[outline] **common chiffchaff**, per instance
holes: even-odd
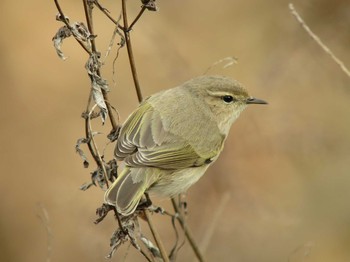
[[[218,157],[223,148],[224,142],[231,126],[248,104],[268,104],[264,101],[251,97],[239,82],[223,76],[202,76],[193,79],[177,87],[157,93],[147,98],[128,118],[121,129],[115,150],[115,157],[119,160],[124,160],[125,168],[106,192],[104,198],[106,203],[116,206],[118,213],[126,216],[134,212],[142,196],[146,192],[162,196],[173,196],[185,191],[201,177],[207,169]]]

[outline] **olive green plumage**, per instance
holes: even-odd
[[[146,192],[164,196],[172,196],[185,191],[202,176],[210,164],[215,161],[221,151],[231,125],[247,105],[251,103],[265,103],[264,101],[252,98],[238,82],[229,78],[220,76],[203,76],[191,80],[180,86],[154,94],[145,100],[128,118],[121,129],[115,150],[115,157],[119,160],[123,160],[126,166],[117,179],[105,193],[105,202],[115,206],[120,214],[128,215],[134,212],[142,196]]]

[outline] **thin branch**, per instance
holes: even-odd
[[[155,240],[160,252],[164,262],[169,262],[169,259],[164,247],[164,246],[158,233],[154,226],[148,210],[144,210],[144,214],[146,218],[153,236]]]
[[[127,29],[129,30],[127,31],[131,31],[133,27],[142,15],[147,8],[145,8],[147,7],[143,5],[139,13],[134,20]]]
[[[113,18],[109,13],[107,9],[102,6],[98,1],[99,0],[94,0],[93,3],[97,6],[99,10],[105,14],[116,26],[118,26],[119,29],[124,30],[124,27],[120,25],[118,21]]]
[[[107,188],[109,187],[108,182],[108,177],[106,169],[103,161],[102,160],[101,156],[98,151],[93,137],[91,133],[90,118],[90,112],[88,118],[84,121],[86,121],[86,131],[89,138],[90,138],[94,148],[94,151],[90,143],[88,143],[89,149],[94,158],[97,157],[98,161],[97,164],[102,168]],[[94,36],[91,5],[90,7],[87,1],[89,0],[83,0],[84,9],[87,23],[90,34]],[[102,89],[102,93],[107,106],[109,118],[114,131],[118,129],[112,110],[112,108],[109,102],[108,97],[106,91]],[[118,222],[119,227],[124,231],[124,228],[116,208],[113,208],[114,212]],[[92,38],[91,41],[92,51],[95,53],[97,49],[96,48],[95,38]],[[90,90],[89,99],[89,103],[91,103],[92,92]],[[97,75],[101,76],[99,68],[97,71]]]
[[[97,105],[96,103],[92,108],[88,115],[88,120],[87,118],[88,123],[89,133],[89,137],[93,147],[94,147],[94,151],[96,154],[98,158],[99,165],[102,169],[106,184],[107,188],[109,187],[108,180],[107,172],[103,161],[101,155],[98,150],[94,137],[93,133],[92,135],[91,120],[91,115]]]
[[[135,87],[138,99],[140,103],[143,99],[138,79],[135,63],[129,32],[128,27],[127,13],[126,6],[126,0],[122,0],[122,11],[123,15],[124,31],[125,40],[126,42],[128,55],[131,69]]]
[[[114,117],[112,109],[109,102],[108,95],[106,91],[102,89],[101,91],[102,91],[103,96],[106,103],[107,108],[109,117],[113,130],[117,130],[118,126]],[[87,23],[88,28],[91,35],[94,35],[94,32],[92,20],[91,8],[88,3],[88,0],[83,0],[84,7]],[[95,38],[92,38],[91,41],[92,50],[95,54],[97,52],[95,40]],[[98,68],[97,72],[98,76],[101,76],[100,71]]]
[[[194,239],[193,235],[191,231],[188,227],[179,209],[175,199],[173,197],[171,200],[173,207],[175,211],[178,215],[177,218],[181,226],[185,233],[185,235],[191,246],[198,260],[198,261],[202,262],[206,261],[205,260]]]
[[[134,84],[139,102],[141,102],[143,99],[138,79],[137,74],[132,48],[129,32],[128,27],[127,13],[126,4],[126,0],[122,0],[122,9],[124,28],[124,33],[127,49],[129,60],[130,65],[134,82]],[[160,251],[163,261],[168,262],[169,260],[163,244],[159,235],[155,227],[154,226],[148,210],[144,210],[144,214],[147,219],[147,222],[149,226],[153,236]]]
[[[289,9],[291,13],[301,25],[302,27],[313,40],[326,52],[341,69],[349,78],[350,76],[350,72],[349,70],[340,59],[336,57],[332,51],[326,46],[316,34],[311,31],[311,30],[298,13],[295,9],[293,4],[289,2]]]

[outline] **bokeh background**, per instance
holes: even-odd
[[[160,9],[157,13],[146,12],[131,33],[140,82],[145,97],[161,89],[170,88],[204,72],[214,62],[228,56],[238,57],[238,64],[226,69],[217,66],[208,73],[222,74],[236,78],[245,85],[252,95],[269,101],[269,106],[250,106],[233,126],[222,155],[201,180],[189,190],[187,197],[189,211],[188,222],[208,261],[272,262],[279,261],[350,261],[350,102],[350,80],[340,69],[303,30],[288,10],[288,2],[267,0],[161,1],[156,2]],[[46,261],[49,246],[53,247],[50,256],[51,261],[103,261],[109,250],[109,238],[117,225],[111,214],[100,225],[94,225],[95,209],[101,205],[103,192],[96,186],[85,192],[79,190],[80,185],[89,181],[94,166],[84,169],[81,160],[74,150],[75,141],[84,135],[84,123],[80,115],[86,106],[89,89],[89,80],[84,69],[87,55],[73,39],[64,41],[63,50],[69,58],[65,62],[58,58],[50,40],[62,23],[55,21],[56,10],[53,1],[17,1],[4,0],[0,2],[1,109],[0,257],[0,261]],[[350,67],[350,2],[343,0],[295,0],[295,7],[314,31]],[[102,71],[111,86],[110,99],[123,121],[138,104],[132,81],[125,48],[121,49],[115,68],[117,84],[112,83],[112,61],[116,53],[115,46]],[[95,9],[95,21],[98,48],[104,55],[112,35],[113,25]],[[154,220],[169,251],[175,238],[169,218],[156,215]],[[61,0],[62,8],[72,21],[84,21],[82,1]],[[138,253],[126,246],[117,252],[112,261],[144,261]],[[178,253],[178,261],[196,261],[187,243]],[[109,126],[102,128],[98,119],[93,128],[103,132],[99,139],[101,150],[105,147]],[[116,18],[120,11],[120,1],[101,1]],[[140,1],[128,0],[129,21],[140,9]],[[155,203],[170,210],[169,201],[154,199]],[[42,222],[43,210],[48,213],[48,222]],[[46,226],[53,232],[49,245]],[[107,145],[106,156],[112,151],[114,145]]]

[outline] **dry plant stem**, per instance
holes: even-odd
[[[58,2],[58,0],[54,0],[56,7],[58,11],[62,18],[62,20],[71,31],[72,31],[72,29],[69,23],[66,19],[66,17],[63,12]],[[84,43],[75,37],[74,37],[76,41],[80,44],[87,53],[91,55],[91,53],[89,49],[84,45]]]
[[[89,141],[87,144],[89,151],[93,157],[97,165],[99,165],[99,158],[95,152],[91,143]],[[86,138],[91,139],[91,133],[89,127],[89,122],[87,118],[90,118],[89,115],[85,115],[85,130]],[[90,88],[90,92],[89,96],[86,110],[86,114],[89,114],[89,110],[92,99],[92,92]]]
[[[139,101],[140,103],[143,99],[138,80],[136,68],[132,48],[129,31],[128,24],[126,6],[126,0],[122,0],[122,10],[123,16],[124,30],[123,30],[125,38],[127,49],[129,60],[135,87],[137,95]]]
[[[109,186],[108,181],[108,177],[106,169],[100,154],[99,153],[93,137],[91,133],[90,120],[90,113],[89,116],[86,120],[86,136],[91,139],[94,149],[94,151],[90,143],[88,143],[88,147],[91,153],[94,157],[98,165],[102,168],[106,183],[107,189]],[[94,35],[92,19],[92,11],[87,1],[88,0],[83,0],[84,9],[88,27],[91,35]],[[106,91],[102,90],[103,95],[105,100],[108,111],[109,117],[113,130],[117,130],[117,125],[113,115],[111,106],[108,102],[108,97]],[[114,207],[114,212],[118,222],[119,227],[124,230],[121,220],[118,213]],[[94,37],[91,41],[92,51],[96,53],[96,46]],[[88,108],[91,101],[92,93],[90,90],[89,97]],[[98,69],[97,73],[100,77],[100,72]]]
[[[126,0],[122,0],[122,8],[123,22],[124,30],[123,30],[125,38],[127,49],[129,60],[135,87],[139,103],[140,101],[141,103],[143,99],[138,79],[132,48],[129,32],[127,16],[126,4]],[[144,214],[147,219],[147,222],[150,228],[151,232],[161,254],[163,261],[167,262],[169,261],[168,256],[165,250],[164,246],[156,229],[154,226],[148,210],[144,210]],[[142,14],[144,12],[140,12],[140,14],[137,19],[133,24],[135,24],[138,19]]]
[[[66,19],[66,17],[63,12],[58,2],[58,0],[54,0],[56,7],[59,13],[62,18],[62,20],[71,31],[72,29],[69,23]],[[92,146],[90,142],[87,143],[88,147],[88,148],[95,161],[97,165],[99,165],[99,161],[98,157],[94,151]],[[91,54],[91,53],[89,49],[85,46],[83,42],[78,39],[74,37],[76,40],[90,56]],[[88,121],[89,120],[85,119],[85,128],[86,138],[90,139],[89,132]],[[89,101],[87,106],[86,113],[87,115],[89,112],[89,108],[91,100],[91,90],[89,96]]]
[[[89,133],[90,140],[93,147],[94,151],[96,154],[98,158],[98,163],[99,161],[100,166],[102,169],[105,179],[107,188],[109,187],[107,173],[105,166],[102,159],[101,155],[98,150],[98,148],[95,141],[91,131],[92,130],[91,125],[91,115],[97,105],[94,105],[89,113],[87,121],[88,121],[88,125]]]
[[[313,33],[306,23],[303,20],[300,15],[299,15],[295,9],[293,4],[291,3],[289,3],[289,8],[291,13],[301,25],[302,27],[313,40],[332,58],[335,63],[339,65],[342,71],[349,77],[350,77],[350,72],[349,70],[340,59],[336,57],[333,53],[321,40],[315,33]]]
[[[98,8],[101,12],[103,12],[117,27],[118,25],[118,28],[124,31],[124,27],[121,26],[118,21],[113,18],[106,10],[97,0],[95,0],[94,3]]]
[[[91,15],[92,10],[89,5],[87,1],[88,0],[83,0],[85,13],[86,17],[87,23],[88,28],[91,35],[94,35],[94,32],[92,20],[92,13]],[[102,89],[101,91],[102,91],[103,96],[106,103],[106,106],[108,110],[108,113],[109,117],[113,130],[117,130],[117,124],[113,114],[113,111],[110,105],[107,92],[106,91]],[[95,53],[97,51],[96,47],[95,40],[93,37],[91,40],[92,51]],[[100,70],[97,70],[97,73],[100,77]]]
[[[178,207],[176,200],[173,198],[171,198],[171,201],[176,214],[178,214],[177,219],[185,233],[185,235],[191,246],[199,262],[204,262],[205,260],[194,239],[193,235],[191,231],[187,226],[184,219],[182,214]]]
[[[133,27],[142,15],[146,9],[145,5],[144,7],[143,5],[141,10],[134,20],[130,25],[128,28],[128,31],[131,31]]]
[[[169,259],[164,247],[163,243],[159,240],[161,239],[157,231],[156,231],[151,218],[148,210],[144,210],[144,214],[147,219],[148,223],[155,240],[160,252],[164,262],[169,262]]]

